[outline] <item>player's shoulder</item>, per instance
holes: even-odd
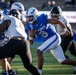
[[[19,19],[15,17],[10,15],[6,15],[4,18],[4,20],[10,20],[13,24],[13,22],[17,22],[20,23],[22,21],[20,20]]]
[[[42,14],[40,15],[39,15],[37,19],[39,20],[37,21],[44,22],[42,21],[47,21],[48,17],[48,15],[46,14]]]
[[[8,19],[13,18],[13,16],[7,15],[5,15],[3,19],[5,20]]]
[[[48,15],[43,13],[38,16],[41,18],[48,17]]]
[[[62,15],[61,14],[60,19],[66,20],[67,22],[67,17]]]

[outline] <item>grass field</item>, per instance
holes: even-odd
[[[45,53],[44,56],[44,61],[45,59],[43,69],[43,75],[74,75],[72,74],[73,72],[73,67],[72,66],[64,65],[59,64],[56,59],[52,56],[52,55],[49,51]],[[12,65],[11,66],[17,73],[17,75],[31,75],[23,66],[20,58],[18,57],[20,56],[16,56],[14,60],[13,61]],[[31,46],[31,49],[33,61],[33,66],[34,64],[37,68],[37,61],[36,48],[42,43],[35,43],[35,44]],[[69,56],[71,57],[69,58],[76,59],[74,56],[70,55],[69,51],[68,51],[65,53]],[[2,72],[1,65],[0,67],[0,75],[1,75],[1,70]]]

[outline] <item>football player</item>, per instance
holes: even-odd
[[[47,14],[43,14],[37,15],[38,11],[36,8],[32,7],[31,7],[27,9],[26,12],[26,21],[27,19],[26,25],[28,29],[29,33],[29,40],[30,44],[33,44],[34,40],[34,36],[36,35],[40,35],[43,39],[44,37],[45,42],[41,43],[43,44],[41,45],[37,48],[38,64],[38,70],[41,75],[42,73],[42,69],[44,60],[43,53],[44,53],[48,50],[50,50],[53,55],[58,61],[59,63],[63,64],[72,65],[76,65],[76,60],[68,59],[70,58],[66,59],[65,57],[62,49],[60,45],[61,41],[60,35],[57,33],[53,25],[54,24],[58,24],[63,28],[66,35],[69,35],[70,33],[65,25],[59,20],[55,18],[51,19],[48,19],[48,15]]]
[[[19,55],[22,61],[25,68],[33,75],[40,75],[36,68],[32,65],[32,59],[30,50],[29,43],[27,39],[27,35],[25,31],[25,28],[22,22],[20,22],[22,21],[17,18],[21,17],[18,15],[20,14],[18,10],[14,9],[12,9],[9,13],[9,15],[5,16],[1,24],[0,25],[0,31],[5,31],[6,29],[6,35],[8,36],[9,40],[6,45],[5,43],[4,46],[0,47],[0,59],[1,59],[13,56],[18,55]],[[11,75],[10,73],[9,75]]]
[[[2,75],[8,75],[7,71],[12,71],[11,75],[14,75],[15,71],[14,73],[14,70],[11,69],[11,67],[6,58],[5,59],[1,59],[0,61],[2,68]],[[8,40],[7,37],[6,38],[3,31],[1,32],[0,33],[0,47],[1,47],[6,43],[7,43]],[[8,12],[5,11],[7,10],[3,11],[0,9],[0,23],[1,23],[4,17],[4,14]]]
[[[62,14],[62,9],[58,6],[56,6],[52,8],[50,12],[50,17],[53,18],[60,19],[58,20],[62,21],[70,32],[70,34],[68,35],[66,35],[62,27],[59,26],[61,25],[55,25],[55,27],[57,31],[60,35],[62,39],[61,46],[65,55],[67,59],[68,58],[69,58],[65,53],[68,49],[69,50],[71,54],[75,56],[76,58],[76,51],[73,39],[74,38],[74,34],[72,30],[71,24],[67,21],[66,16],[65,18]],[[76,73],[76,66],[74,66],[74,73]]]

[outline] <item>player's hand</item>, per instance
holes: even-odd
[[[67,31],[66,30],[65,35],[69,36],[67,35],[70,35],[70,31]]]
[[[34,37],[35,35],[35,30],[33,29],[29,31],[31,32],[29,33],[30,37]]]
[[[65,34],[65,35],[69,35],[70,33],[70,31],[66,28],[64,28]]]
[[[70,31],[66,31],[62,36],[61,34],[61,37],[65,37],[65,38],[70,36],[71,32],[70,34]]]

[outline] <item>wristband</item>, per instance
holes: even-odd
[[[33,38],[31,37],[29,37],[29,40],[33,40]]]
[[[64,28],[65,33],[67,30],[68,32],[67,28]]]

